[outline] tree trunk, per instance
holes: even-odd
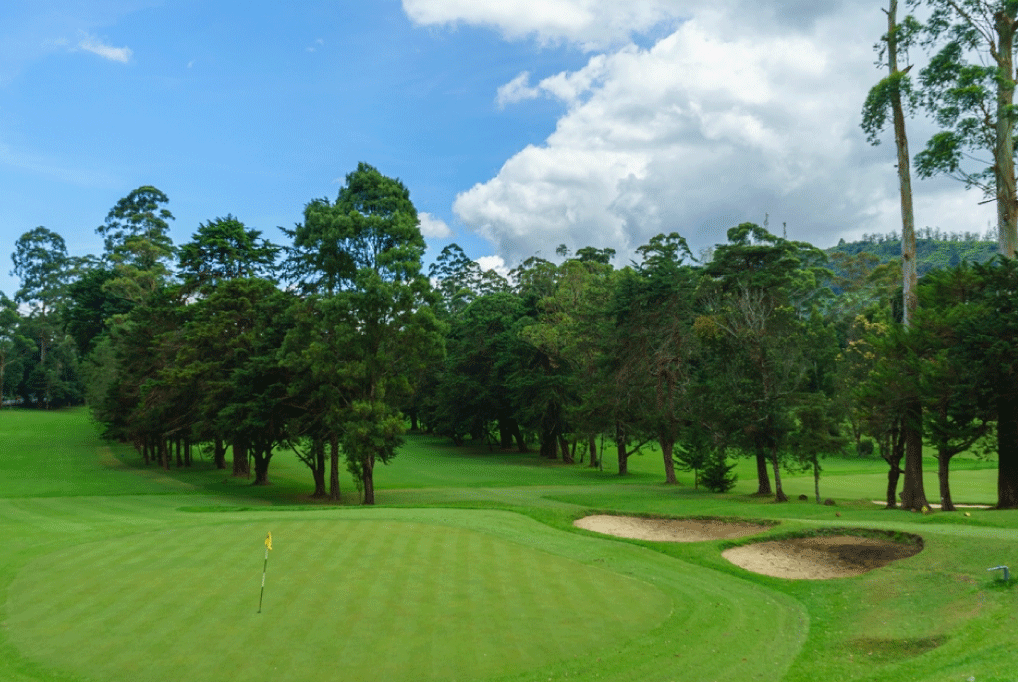
[[[908,402],[902,427],[905,447],[905,474],[902,495],[902,509],[919,511],[928,506],[927,500],[924,488],[922,461],[922,407],[918,399],[912,398]]]
[[[938,473],[941,508],[942,511],[956,511],[951,496],[949,484],[949,466],[951,455],[942,449],[938,453]]]
[[[142,451],[144,464],[147,466],[150,464],[150,459],[149,440],[148,436],[143,436],[142,440],[141,449]]]
[[[570,450],[569,443],[565,437],[560,434],[558,437],[559,447],[561,453],[563,463],[571,464],[575,461]]]
[[[769,496],[772,492],[771,485],[767,468],[767,457],[766,453],[762,448],[758,448],[756,452],[756,459],[758,479],[758,488],[756,495],[762,496],[767,495]]]
[[[901,432],[900,421],[892,430],[890,436],[886,439],[881,439],[881,456],[889,464],[886,509],[898,509],[897,488],[898,481],[901,474],[900,463],[904,455],[904,442]]]
[[[315,438],[312,443],[312,454],[314,465],[312,469],[315,487],[312,497],[318,499],[324,498],[328,496],[325,478],[326,469],[325,452],[325,444],[323,440],[319,438]]]
[[[626,445],[625,430],[621,423],[616,423],[616,438],[618,465],[618,475],[623,476],[628,474],[628,455]]]
[[[815,490],[815,498],[817,504],[821,504],[821,500],[819,488],[820,472],[820,468],[817,460],[815,454],[812,461],[814,478]]]
[[[364,459],[362,470],[362,478],[364,494],[364,505],[375,505],[375,500],[373,482],[373,478],[374,456],[369,456]]]
[[[597,440],[595,435],[590,435],[588,438],[589,460],[589,467],[596,468],[599,466],[599,459],[597,445]]]
[[[189,437],[185,437],[183,440],[184,444],[184,461],[185,467],[191,467],[193,463],[192,459],[192,455],[191,442]]]
[[[169,471],[170,467],[170,455],[168,442],[164,435],[160,435],[158,439],[159,447],[159,459],[160,465],[164,470]]]
[[[890,96],[897,152],[900,202],[902,221],[902,240],[901,244],[903,283],[903,325],[909,326],[917,308],[916,286],[917,282],[916,243],[910,172],[910,162],[904,116],[900,92],[893,88]],[[897,61],[897,31],[896,18],[897,0],[890,0],[888,15],[887,51],[889,72],[892,77],[899,72]]]
[[[998,437],[998,509],[1018,509],[1018,399],[1008,391],[1002,391],[997,399],[998,425],[997,433]]]
[[[182,441],[179,437],[174,439],[173,443],[175,448],[175,461],[177,469],[183,467]]]
[[[221,470],[226,469],[226,448],[222,439],[217,436],[214,440],[214,463],[217,470]]]
[[[271,446],[259,447],[251,448],[251,452],[254,462],[255,477],[252,485],[269,485],[267,474],[270,460],[272,456]]]
[[[233,475],[236,477],[247,477],[250,473],[250,468],[248,460],[248,452],[247,443],[240,439],[235,439],[232,444],[233,448]]]
[[[1014,158],[1014,120],[1011,112],[1015,92],[1013,56],[1015,33],[1014,11],[1010,10],[1011,17],[1007,16],[1005,10],[998,10],[995,16],[998,41],[995,58],[1000,71],[1004,76],[997,79],[997,102],[994,159],[998,221],[998,242],[999,252],[1008,258],[1014,258],[1018,239],[1018,193],[1016,189]]]
[[[661,448],[665,470],[666,484],[677,484],[675,472],[673,456],[674,441],[667,438],[662,438],[659,442]]]
[[[329,496],[330,501],[335,502],[340,502],[339,469],[339,450],[338,435],[333,432],[330,436],[330,473]]]
[[[780,475],[780,467],[779,463],[778,450],[777,446],[772,446],[771,455],[771,461],[774,473],[775,485],[775,502],[788,502],[788,497],[783,493]]]

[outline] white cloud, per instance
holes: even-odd
[[[612,52],[592,55],[584,67],[550,76],[533,85],[525,73],[500,88],[496,100],[503,105],[542,95],[560,100],[567,109],[545,141],[526,146],[506,161],[495,176],[457,195],[453,208],[462,221],[491,242],[510,263],[564,242],[573,249],[588,246],[615,248],[623,259],[657,233],[676,231],[688,238],[694,250],[725,240],[725,230],[743,221],[762,222],[769,213],[772,231],[780,234],[786,222],[788,236],[829,247],[843,234],[884,233],[900,229],[893,145],[870,148],[860,130],[860,110],[867,91],[883,75],[873,67],[872,43],[886,29],[884,13],[863,0],[757,3],[735,1],[701,6],[693,16],[647,50],[628,45]],[[915,181],[917,225],[938,225],[944,230],[984,230],[993,206],[978,207],[975,193],[961,193],[957,183]],[[909,124],[915,148],[919,149],[930,133],[929,125],[918,120]],[[799,12],[782,16],[781,7]]]
[[[589,50],[627,43],[632,34],[646,32],[666,22],[674,21],[687,15],[690,0],[403,0],[404,11],[414,22],[424,25],[454,25],[461,22],[495,28],[507,39],[534,38],[542,44],[570,42]]]
[[[508,104],[535,98],[540,96],[540,89],[529,86],[529,72],[524,71],[511,81],[498,88],[496,96],[496,102],[500,110]]]
[[[508,278],[510,270],[501,256],[495,255],[485,256],[479,258],[475,261],[483,271],[493,271],[504,278]]]
[[[95,54],[105,59],[125,63],[129,62],[134,52],[129,47],[114,47],[106,44],[94,36],[86,34],[78,44],[79,49]]]
[[[419,212],[418,216],[422,235],[427,238],[432,238],[443,239],[452,236],[453,232],[443,220],[425,212]]]

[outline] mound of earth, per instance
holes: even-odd
[[[922,545],[905,544],[877,539],[843,535],[832,536],[808,537],[762,542],[729,549],[721,554],[731,562],[750,571],[776,577],[794,579],[827,579],[856,576],[919,553]]]
[[[649,518],[609,515],[594,515],[575,520],[574,526],[600,533],[621,537],[654,541],[679,542],[695,542],[722,539],[732,539],[756,534],[767,530],[769,526],[761,524],[704,519],[675,519]]]

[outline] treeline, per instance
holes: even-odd
[[[916,267],[918,276],[922,276],[933,270],[955,267],[966,261],[972,263],[990,261],[998,252],[998,243],[990,233],[981,237],[974,233],[942,233],[939,229],[926,228],[916,231]],[[826,250],[832,259],[834,268],[838,273],[837,259],[843,255],[872,254],[881,263],[901,260],[901,235],[891,233],[886,235],[863,235],[862,240],[854,242],[840,241],[838,245]]]
[[[836,275],[825,252],[748,223],[733,227],[706,263],[697,263],[680,234],[661,234],[636,250],[636,262],[616,268],[611,249],[559,247],[559,263],[531,257],[504,278],[472,262],[457,245],[447,246],[425,275],[417,214],[403,185],[363,163],[349,175],[336,200],[310,201],[285,246],[272,244],[232,216],[208,221],[178,248],[169,241],[167,197],[153,187],[141,187],[117,203],[98,230],[106,242],[100,258],[69,259],[58,235],[39,227],[19,239],[13,259],[23,287],[4,305],[0,344],[5,391],[39,407],[67,404],[84,397],[108,437],[135,444],[141,458],[165,467],[189,465],[193,448],[201,446],[222,469],[232,448],[233,473],[266,483],[273,453],[291,448],[310,469],[314,495],[339,500],[339,465],[351,470],[368,504],[374,501],[374,468],[394,457],[407,427],[500,448],[533,449],[546,458],[598,467],[605,443],[623,476],[630,456],[652,441],[659,446],[665,480],[674,484],[676,467],[688,469],[711,490],[726,491],[733,483],[731,457],[747,456],[756,463],[757,492],[783,502],[782,471],[812,471],[817,503],[824,456],[875,449],[888,463],[887,506],[895,506],[909,399],[920,398],[927,441],[937,448],[944,508],[952,509],[948,465],[953,455],[976,446],[992,451],[992,434],[1018,433],[1016,379],[1008,357],[1018,319],[1012,303],[1018,278],[1012,261],[967,265],[926,276],[920,289],[924,313],[908,331],[900,326],[900,267],[865,254],[839,255]],[[1001,490],[1018,489],[1018,451],[999,438]],[[1002,492],[1000,506],[1018,506]]]

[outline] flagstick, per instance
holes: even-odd
[[[265,543],[265,554],[263,568],[263,574],[262,578],[258,612],[260,614],[262,610],[262,604],[264,592],[266,572],[267,570],[267,561],[271,540],[267,539]],[[271,538],[271,533],[268,537]]]

